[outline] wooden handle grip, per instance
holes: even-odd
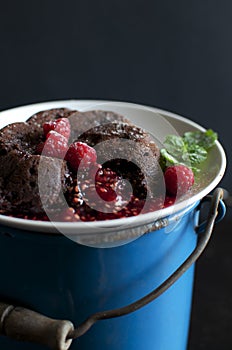
[[[38,313],[22,307],[15,307],[12,305],[0,302],[0,333],[19,341],[24,341],[42,344],[49,347],[54,350],[68,350],[72,341],[68,336],[73,330],[74,326],[70,321],[64,320],[58,320],[52,319]]]

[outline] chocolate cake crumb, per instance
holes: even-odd
[[[158,196],[159,149],[148,133],[135,125],[125,117],[115,112],[97,110],[82,112],[65,108],[56,108],[36,113],[25,122],[13,123],[0,130],[0,214],[40,220],[49,220],[47,214],[55,213],[58,221],[70,217],[70,221],[88,221],[112,219],[137,215],[141,212],[147,197],[152,201],[153,210],[157,205],[156,197]],[[91,209],[91,202],[82,197],[85,192],[84,187],[95,191],[95,184],[86,178],[83,174],[74,172],[66,160],[46,156],[38,153],[38,145],[46,141],[43,129],[43,123],[56,120],[60,118],[68,118],[71,126],[71,135],[69,139],[69,144],[75,141],[86,143],[97,151],[97,162],[102,164],[103,169],[109,168],[116,173],[123,190],[123,179],[127,179],[132,184],[133,192],[131,200],[125,208],[120,207],[119,203],[110,202],[103,205],[105,209],[112,208],[112,213],[107,213],[96,209],[96,205]]]

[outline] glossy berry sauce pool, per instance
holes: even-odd
[[[128,177],[130,180],[130,173],[127,171],[127,179],[110,168],[103,168],[96,163],[88,172],[84,170],[78,179],[70,173],[66,180],[68,184],[68,191],[64,194],[67,206],[63,209],[57,208],[57,213],[52,215],[52,219],[58,221],[72,222],[85,221],[93,221],[117,219],[134,216],[144,213],[155,211],[172,205],[176,202],[176,197],[166,195],[165,199],[163,196],[153,198],[148,195],[145,187],[141,185],[141,181],[137,176],[138,181],[134,181],[133,186],[128,186]],[[50,221],[49,217],[46,213],[37,215],[30,214],[26,214],[15,212],[12,216],[25,219],[34,220]]]

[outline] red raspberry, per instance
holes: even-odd
[[[59,119],[52,121],[46,122],[43,124],[43,128],[44,134],[47,138],[48,133],[53,130],[62,135],[67,139],[69,139],[70,133],[70,123],[68,119],[66,118],[59,118]]]
[[[185,166],[181,165],[174,165],[176,166],[171,166],[167,168],[164,174],[164,176],[166,187],[167,193],[174,196],[178,195],[182,195],[188,191],[191,188],[194,183],[194,175],[191,169]]]
[[[81,142],[75,142],[70,145],[70,146],[65,157],[65,160],[70,164],[71,168],[75,171],[77,171],[80,164],[82,168],[89,168],[90,165],[97,162],[96,161],[97,157],[95,149],[91,147],[85,143]]]
[[[104,168],[106,169],[99,169],[97,173],[96,172],[95,182],[96,190],[99,196],[104,200],[108,202],[112,201],[116,199],[117,195],[115,191],[115,188],[118,181],[118,177],[116,173],[110,169],[108,168]]]
[[[41,153],[46,156],[54,157],[63,159],[68,149],[68,145],[67,140],[65,137],[55,131],[49,131],[47,135],[47,139],[45,142],[41,143],[37,146],[37,153],[41,154]]]
[[[163,206],[165,208],[169,207],[170,206],[175,204],[176,198],[177,197],[171,196],[166,196],[165,199]]]

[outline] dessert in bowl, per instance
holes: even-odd
[[[214,188],[222,177],[225,169],[225,154],[218,140],[210,151],[204,169],[191,189],[180,196],[171,197],[167,194],[163,171],[160,165],[160,153],[167,135],[173,134],[178,136],[190,131],[205,131],[202,127],[184,118],[158,109],[122,102],[92,101],[74,101],[70,100],[44,103],[12,109],[1,113],[1,136],[0,140],[1,152],[1,223],[7,225],[40,232],[59,232],[69,235],[74,235],[77,241],[84,240],[98,241],[95,235],[100,235],[100,240],[107,241],[117,240],[117,244],[126,237],[126,241],[137,237],[153,227],[154,222],[175,213],[178,217],[180,212],[194,205]],[[61,152],[57,145],[63,144],[60,139],[56,139],[60,127],[54,122],[66,119],[70,121],[70,134],[65,145],[61,145]],[[75,148],[76,144],[90,146],[90,151],[83,150],[87,159],[79,159],[77,168],[73,159],[72,150],[78,152]],[[91,155],[91,149],[97,153]],[[57,154],[52,154],[51,147]]]

